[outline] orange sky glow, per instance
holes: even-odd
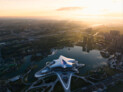
[[[114,18],[123,19],[123,0],[0,0],[0,17],[33,17],[56,18],[65,19],[63,18],[70,19],[76,19],[91,18],[89,19],[96,18]]]

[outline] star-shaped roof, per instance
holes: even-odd
[[[72,67],[72,66],[75,62],[75,59],[67,58],[61,55],[59,58],[59,59],[54,60],[55,63],[49,67],[52,68],[59,67],[63,68],[67,68]]]

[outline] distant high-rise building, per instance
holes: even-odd
[[[110,33],[112,36],[116,36],[120,34],[120,31],[116,30],[111,30]]]

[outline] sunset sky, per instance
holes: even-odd
[[[0,17],[38,17],[55,18],[75,18],[80,19],[86,17],[92,18],[93,17],[108,17],[123,18],[123,0],[0,0]]]

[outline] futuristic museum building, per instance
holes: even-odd
[[[71,78],[73,73],[79,73],[78,69],[81,67],[83,67],[86,65],[84,64],[79,64],[78,61],[77,61],[74,59],[68,58],[61,55],[58,59],[54,60],[51,62],[46,62],[46,66],[42,69],[35,73],[35,77],[40,78],[40,77],[44,77],[49,74],[55,73],[58,77],[63,87],[66,91],[70,88]],[[65,78],[67,81],[64,81]]]

